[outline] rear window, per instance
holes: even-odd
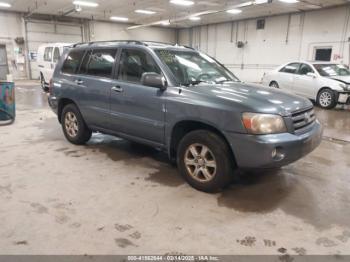
[[[94,76],[105,77],[111,77],[112,75],[113,68],[117,51],[117,49],[104,49],[98,50],[98,49],[91,52],[91,50],[88,55],[86,55],[81,66],[80,71],[81,74],[85,74]]]
[[[85,50],[72,50],[68,55],[63,65],[62,70],[63,73],[74,74],[76,73],[79,67],[81,61],[84,55]]]
[[[299,63],[293,63],[289,64],[280,70],[280,72],[295,74],[298,72],[300,65]]]
[[[44,61],[51,62],[52,60],[52,54],[53,48],[51,47],[46,47],[44,53]]]

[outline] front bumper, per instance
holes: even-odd
[[[312,129],[304,134],[298,135],[288,133],[269,135],[251,135],[247,134],[225,133],[235,156],[236,163],[240,169],[273,168],[284,166],[296,161],[311,152],[320,144],[322,139],[323,129],[320,123],[317,120],[313,125]],[[273,156],[274,149],[277,150],[277,155]]]
[[[350,104],[350,92],[339,92],[338,95],[338,103],[341,104]]]

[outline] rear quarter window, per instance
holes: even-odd
[[[85,52],[84,50],[73,50],[71,51],[70,51],[62,67],[62,73],[75,74],[79,68],[80,64]]]

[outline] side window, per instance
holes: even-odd
[[[62,67],[62,72],[65,73],[72,74],[76,73],[82,59],[85,51],[83,50],[72,50],[68,55]]]
[[[298,72],[300,65],[299,63],[293,63],[289,64],[280,70],[280,72],[295,74]]]
[[[150,72],[161,74],[161,70],[150,55],[145,52],[141,50],[124,49],[121,54],[119,70],[118,79],[129,82],[136,83],[140,83],[143,73]]]
[[[309,73],[314,73],[314,71],[310,66],[306,64],[302,64],[300,67],[299,72],[300,75],[307,75]]]
[[[112,75],[113,66],[115,62],[116,52],[117,54],[117,49],[97,49],[85,56],[80,72],[83,73],[85,72],[86,74],[94,76],[107,77],[111,77]],[[87,61],[88,58],[88,63]]]
[[[46,47],[44,53],[44,61],[51,62],[52,60],[52,54],[53,48],[51,47]]]
[[[54,50],[53,57],[53,61],[54,63],[58,62],[58,61],[60,58],[60,53],[59,48],[55,47]]]

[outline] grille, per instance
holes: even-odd
[[[316,119],[315,112],[313,108],[312,108],[305,110],[296,112],[292,114],[292,119],[295,132],[299,132],[306,128],[314,123]]]

